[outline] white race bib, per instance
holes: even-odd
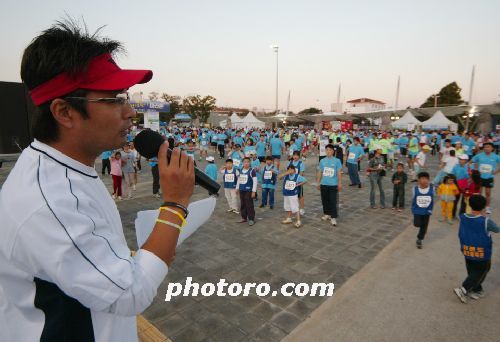
[[[480,163],[479,168],[480,173],[484,173],[486,174],[491,173],[493,168],[492,165],[488,164],[481,164]]]
[[[201,143],[201,145],[207,145],[207,141],[206,140],[202,140]]]
[[[350,152],[348,156],[348,159],[355,159],[356,156],[355,153]]]
[[[285,183],[285,189],[288,190],[292,191],[293,190],[296,188],[296,182],[291,180],[287,180]]]
[[[242,184],[246,184],[248,180],[248,174],[242,174],[244,173],[240,174],[239,179],[239,183]]]
[[[272,171],[266,170],[264,173],[264,174],[263,178],[267,180],[272,179],[273,172]]]
[[[239,159],[234,159],[233,162],[234,166],[239,167],[241,163],[241,160]]]
[[[323,176],[328,177],[334,177],[335,173],[335,169],[333,168],[325,167],[323,171]]]
[[[233,174],[225,174],[224,179],[225,182],[228,183],[233,183],[235,178],[235,175]]]
[[[421,195],[416,197],[416,203],[418,207],[422,208],[426,208],[430,205],[432,200],[431,196],[427,196]]]

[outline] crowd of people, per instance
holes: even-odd
[[[480,212],[491,214],[491,194],[499,158],[500,136],[499,132],[483,135],[472,133],[460,134],[446,131],[418,132],[364,130],[334,131],[307,129],[226,129],[162,127],[160,132],[170,144],[185,151],[188,156],[199,162],[206,160],[205,172],[213,179],[222,183],[228,208],[226,212],[241,215],[240,223],[255,224],[255,205],[273,210],[275,206],[275,190],[280,187],[283,196],[284,224],[293,224],[297,229],[302,226],[301,218],[305,213],[304,186],[309,182],[304,176],[307,158],[318,156],[313,179],[321,199],[323,214],[320,219],[328,222],[335,228],[339,214],[339,193],[342,189],[342,175],[347,172],[350,187],[362,188],[361,161],[367,160],[365,171],[370,186],[369,203],[371,209],[386,209],[384,178],[388,176],[393,187],[392,210],[402,212],[407,204],[406,188],[409,183],[413,183],[410,205],[414,226],[418,229],[416,247],[422,248],[435,203],[440,205],[439,221],[453,224],[456,218],[461,217],[461,234],[469,245],[474,245],[470,239],[491,242],[491,238],[483,236],[471,238],[462,222],[475,225]],[[113,178],[113,198],[121,199],[124,193],[130,198],[137,182],[141,157],[133,147],[134,133],[129,133],[129,143],[120,151],[108,151],[102,154],[103,163],[102,173],[109,169]],[[472,253],[464,250],[469,276],[461,287],[454,290],[463,302],[467,294],[478,298],[482,290],[480,286],[489,269]],[[153,195],[159,197],[160,191],[157,162],[156,158],[149,160],[153,176]],[[437,159],[437,168],[428,167],[428,154]],[[498,227],[489,219],[487,234],[498,231]],[[215,163],[217,156],[225,164],[219,169]],[[376,201],[376,191],[379,196],[379,205]],[[432,179],[429,170],[436,174]]]

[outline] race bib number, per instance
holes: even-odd
[[[239,167],[241,163],[241,160],[237,159],[234,159],[233,162],[234,166]]]
[[[264,174],[264,179],[268,180],[271,179],[272,179],[273,172],[271,171],[265,171]]]
[[[248,175],[246,174],[241,174],[239,178],[239,183],[242,184],[246,184],[248,181]]]
[[[295,190],[296,186],[296,182],[295,181],[287,180],[285,183],[285,189],[288,190],[292,191]]]
[[[480,173],[488,174],[491,173],[493,168],[492,165],[488,164],[481,164],[480,163],[479,168]]]
[[[224,179],[225,182],[228,183],[233,183],[235,178],[235,175],[233,174],[225,174]]]
[[[426,208],[430,205],[432,200],[431,196],[422,196],[422,195],[416,197],[416,203],[418,207],[422,208]]]
[[[202,142],[201,140],[201,145],[205,146],[206,144],[207,146],[207,141],[203,140]]]
[[[335,173],[335,169],[333,168],[325,167],[323,171],[323,176],[328,177],[334,177]]]
[[[348,158],[349,159],[355,159],[356,155],[355,157],[355,153],[351,153],[353,152],[349,153]]]

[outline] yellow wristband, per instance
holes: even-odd
[[[179,226],[184,227],[186,225],[186,221],[183,215],[177,211],[168,207],[160,207],[159,209],[160,211],[163,210],[170,212],[178,216],[181,220],[181,225]]]
[[[163,220],[159,219],[157,219],[156,222],[158,223],[162,223],[166,225],[171,226],[171,227],[179,229],[179,231],[182,231],[182,227],[181,226],[168,221]]]

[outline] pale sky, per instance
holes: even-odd
[[[218,106],[257,107],[273,109],[275,98],[275,55],[269,45],[279,44],[279,107],[285,109],[287,94],[291,90],[290,110],[297,111],[313,105],[327,111],[336,100],[338,85],[342,83],[342,100],[366,97],[387,102],[388,106],[394,106],[397,78],[401,76],[399,107],[418,106],[448,82],[457,81],[462,88],[462,97],[467,100],[472,66],[476,64],[476,76],[472,104],[486,104],[500,100],[500,0],[381,0],[375,1],[337,0],[265,1],[261,0],[137,1],[67,1],[1,0],[0,5],[0,81],[20,81],[19,72],[22,51],[37,34],[67,14],[73,17],[83,17],[91,31],[106,24],[103,34],[124,43],[128,53],[117,60],[121,67],[152,69],[155,77],[148,85],[134,87],[132,91],[155,91],[184,96],[196,93],[216,97]]]

